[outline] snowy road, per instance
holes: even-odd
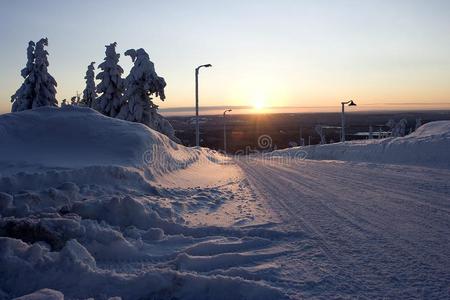
[[[276,262],[283,265],[284,273],[279,276],[281,284],[294,295],[328,297],[348,296],[352,297],[425,298],[444,298],[450,295],[450,171],[417,167],[331,161],[290,160],[284,161],[245,158],[237,162],[244,171],[252,187],[280,221],[279,227],[284,230],[304,232],[308,238],[293,241],[290,246],[296,251]]]

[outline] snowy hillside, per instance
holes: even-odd
[[[55,107],[45,107],[12,114],[7,114],[0,116],[0,135],[2,146],[0,150],[0,159],[4,161],[32,164],[54,167],[83,167],[95,165],[114,165],[126,167],[142,168],[153,159],[144,155],[154,150],[165,156],[164,164],[158,164],[158,160],[152,161],[152,170],[159,172],[165,172],[179,165],[195,161],[203,151],[188,149],[173,142],[163,135],[156,132],[141,124],[108,118],[89,108],[66,106],[60,109]]]
[[[383,163],[418,165],[443,168],[450,168],[450,121],[436,121],[423,125],[410,135],[403,137],[382,139],[380,140],[359,140],[340,143],[321,145],[316,145],[278,150],[267,155],[274,157],[293,157],[320,160],[338,160]]]
[[[55,107],[46,107],[0,116],[0,165],[2,169],[2,175],[10,174],[15,179],[0,181],[0,187],[5,191],[33,187],[33,183],[37,178],[28,178],[20,172],[37,172],[45,171],[36,184],[40,186],[60,184],[70,180],[76,183],[109,183],[114,184],[116,180],[122,183],[125,179],[136,184],[143,180],[150,180],[159,175],[186,167],[197,161],[214,161],[223,158],[216,153],[206,149],[189,149],[175,143],[163,135],[141,124],[106,117],[91,109],[71,106],[66,106],[60,109]]]
[[[68,106],[63,108],[46,107],[0,116],[0,299],[10,299],[32,293],[39,299],[64,296],[68,299],[93,297],[99,299],[117,296],[127,299],[165,299],[169,298],[198,299],[278,299],[287,297],[283,292],[263,282],[243,278],[226,270],[240,265],[262,261],[286,253],[284,249],[273,248],[269,237],[282,234],[268,230],[245,229],[238,226],[257,224],[263,212],[254,202],[250,202],[251,194],[248,184],[237,166],[228,159],[211,150],[183,147],[143,125],[106,117],[90,109]]]

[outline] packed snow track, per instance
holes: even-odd
[[[292,280],[289,289],[292,295],[325,298],[333,297],[404,298],[445,298],[450,296],[450,171],[423,167],[328,161],[319,161],[279,158],[246,158],[239,159],[238,163],[245,172],[252,187],[280,219],[279,227],[291,231],[305,232],[311,241],[306,247],[307,239],[291,245],[297,249],[295,255],[286,256],[285,275]]]

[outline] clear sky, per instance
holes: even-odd
[[[347,1],[303,0],[175,1],[102,1],[48,1],[0,0],[0,60],[0,112],[10,111],[10,97],[21,84],[20,70],[26,64],[26,48],[28,41],[49,37],[49,70],[58,82],[57,99],[69,98],[84,89],[84,74],[90,61],[102,62],[104,55],[104,45],[116,41],[121,55],[120,63],[127,73],[131,65],[131,60],[122,53],[129,48],[146,48],[159,74],[168,82],[166,103],[159,103],[162,108],[192,106],[194,102],[194,67],[200,64],[211,63],[213,68],[201,70],[201,104],[210,106],[223,105],[308,106],[333,106],[343,99],[358,99],[359,104],[375,105],[382,103],[450,103],[450,0],[361,0]]]

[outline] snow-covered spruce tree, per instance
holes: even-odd
[[[86,72],[86,76],[84,77],[86,80],[86,87],[83,92],[83,97],[79,103],[83,106],[92,107],[94,102],[97,97],[96,89],[95,84],[95,80],[94,66],[95,62],[91,62]]]
[[[43,38],[35,44],[30,40],[27,52],[28,61],[26,67],[22,70],[21,74],[26,80],[16,93],[11,98],[12,103],[13,101],[12,111],[19,111],[44,106],[57,106],[56,93],[56,88],[57,84],[55,80],[48,72],[49,63],[47,58],[48,53],[44,48],[44,46],[48,46],[48,38]]]
[[[29,75],[33,72],[34,66],[34,52],[35,44],[33,41],[29,41],[27,49],[27,63],[25,68],[21,70],[21,75],[25,80],[15,94],[11,96],[12,107],[11,111],[13,112],[31,109],[34,96],[34,88],[33,90],[34,82],[34,77]]]
[[[155,70],[153,62],[150,61],[149,56],[143,48],[137,50],[131,49],[125,52],[125,56],[130,56],[134,64],[125,80],[125,87],[124,98],[126,99],[117,117],[123,119],[130,121],[142,123],[166,135],[174,141],[178,141],[174,134],[174,130],[170,123],[163,117],[157,113],[158,106],[153,103],[151,96],[153,95],[160,98],[163,102],[165,99],[164,89],[166,85],[164,78],[158,76]]]
[[[48,38],[43,38],[37,42],[34,53],[35,59],[35,66],[32,73],[28,76],[34,76],[34,89],[35,93],[32,105],[32,109],[33,108],[44,106],[57,106],[58,102],[55,97],[56,93],[56,88],[57,84],[54,78],[48,73],[48,69],[49,63],[47,58],[48,52],[44,48],[44,46],[48,46]]]
[[[115,50],[117,43],[114,42],[106,46],[105,57],[104,61],[97,67],[102,70],[95,78],[102,81],[97,85],[97,93],[101,94],[94,103],[94,108],[103,114],[112,117],[116,117],[120,109],[123,105],[124,98],[122,96],[124,85],[124,81],[121,77],[123,70],[120,65],[118,65],[120,54],[117,54]]]

